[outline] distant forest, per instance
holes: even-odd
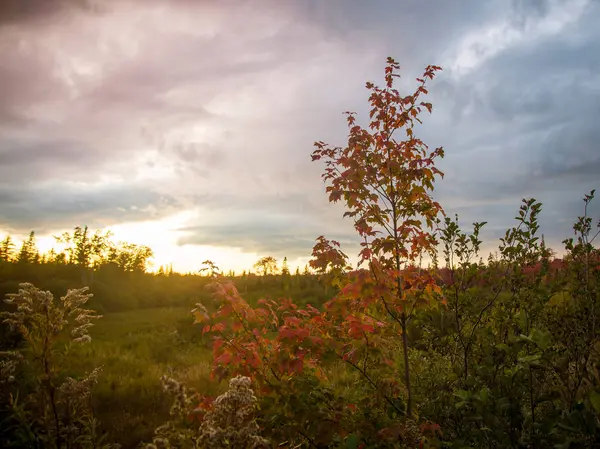
[[[14,243],[15,239],[8,234],[0,244],[0,296],[17,291],[20,283],[29,282],[42,289],[51,291],[56,295],[62,295],[70,288],[89,286],[93,296],[90,305],[101,312],[115,312],[145,308],[172,306],[191,306],[200,301],[210,302],[210,294],[203,289],[210,281],[199,271],[193,274],[182,274],[173,271],[171,267],[160,267],[156,273],[147,272],[153,253],[150,247],[124,242],[113,242],[110,232],[90,231],[87,226],[77,227],[70,233],[65,233],[57,237],[57,242],[63,249],[59,252],[53,249],[43,254],[37,249],[35,231],[31,232],[20,248]],[[322,303],[334,293],[306,267],[302,272],[289,273],[284,259],[282,269],[277,269],[275,258],[268,256],[260,259],[255,265],[257,274],[243,272],[236,277],[238,284],[244,293],[260,295],[275,296],[298,292],[305,301],[314,305]],[[235,273],[229,272],[228,277],[233,278]]]

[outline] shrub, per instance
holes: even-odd
[[[91,297],[86,288],[70,290],[57,302],[50,292],[41,290],[28,283],[23,283],[17,294],[9,294],[5,302],[15,307],[15,311],[2,313],[3,322],[9,325],[23,337],[25,343],[18,351],[9,353],[10,358],[4,358],[1,365],[5,383],[9,382],[14,375],[17,360],[22,361],[24,371],[30,373],[30,384],[20,385],[16,391],[4,391],[3,405],[9,409],[4,423],[15,445],[15,438],[25,445],[53,448],[71,447],[76,448],[111,446],[103,443],[103,437],[98,434],[98,424],[93,415],[90,404],[92,388],[100,372],[100,368],[95,369],[82,379],[75,379],[65,376],[62,370],[75,345],[89,343],[91,339],[89,332],[94,320],[100,318],[93,310],[82,308]],[[26,392],[22,404],[19,399],[22,392]]]
[[[164,449],[174,447],[182,449],[195,448],[206,448],[223,449],[228,448],[251,449],[261,449],[270,447],[268,441],[260,436],[259,428],[254,416],[257,408],[257,400],[251,388],[251,379],[243,376],[237,376],[229,381],[229,390],[216,398],[213,402],[201,402],[199,394],[173,379],[163,376],[162,380],[164,390],[174,396],[174,401],[171,411],[172,420],[156,429],[156,436],[151,444],[146,444],[146,449]]]

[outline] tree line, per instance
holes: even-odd
[[[46,253],[40,253],[36,243],[36,235],[34,230],[30,232],[28,237],[17,252],[14,238],[8,234],[0,244],[0,261],[9,262],[25,264],[44,263],[61,265],[75,265],[81,268],[83,275],[92,272],[102,265],[107,264],[113,264],[124,271],[136,271],[141,272],[146,271],[154,252],[149,247],[126,242],[115,242],[110,231],[102,232],[98,230],[92,233],[87,225],[82,227],[77,225],[72,232],[65,232],[59,236],[54,237],[57,243],[63,248],[59,251],[53,248]]]

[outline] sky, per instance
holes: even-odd
[[[2,0],[0,6],[0,233],[21,237],[35,229],[42,250],[52,245],[52,236],[79,225],[112,230],[116,239],[150,246],[155,252],[154,266],[172,263],[175,271],[196,271],[207,258],[226,270],[247,270],[261,256],[287,257],[291,266],[304,266],[319,235],[340,241],[348,254],[357,254],[357,238],[341,204],[329,204],[321,177],[323,165],[310,160],[315,140],[345,146],[348,132],[342,111],[356,111],[362,125],[368,110],[366,80],[382,84],[386,57],[392,56],[402,65],[401,91],[408,93],[426,65],[435,64],[443,68],[429,88],[434,110],[419,130],[419,137],[432,148],[444,146],[446,157],[437,165],[446,175],[436,186],[435,198],[452,217],[456,213],[467,230],[473,221],[485,221],[483,252],[493,251],[506,229],[512,226],[522,198],[534,197],[543,203],[541,229],[547,242],[560,253],[563,239],[572,236],[572,224],[583,209],[582,196],[600,185],[600,4],[599,0],[296,0]],[[596,204],[589,211],[598,219],[600,209]]]

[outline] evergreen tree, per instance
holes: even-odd
[[[31,231],[27,240],[24,241],[21,247],[18,258],[18,263],[38,263],[40,255],[36,245],[35,232]]]
[[[0,260],[2,261],[9,262],[13,260],[15,256],[14,252],[15,246],[11,236],[9,234],[5,239],[0,242]]]

